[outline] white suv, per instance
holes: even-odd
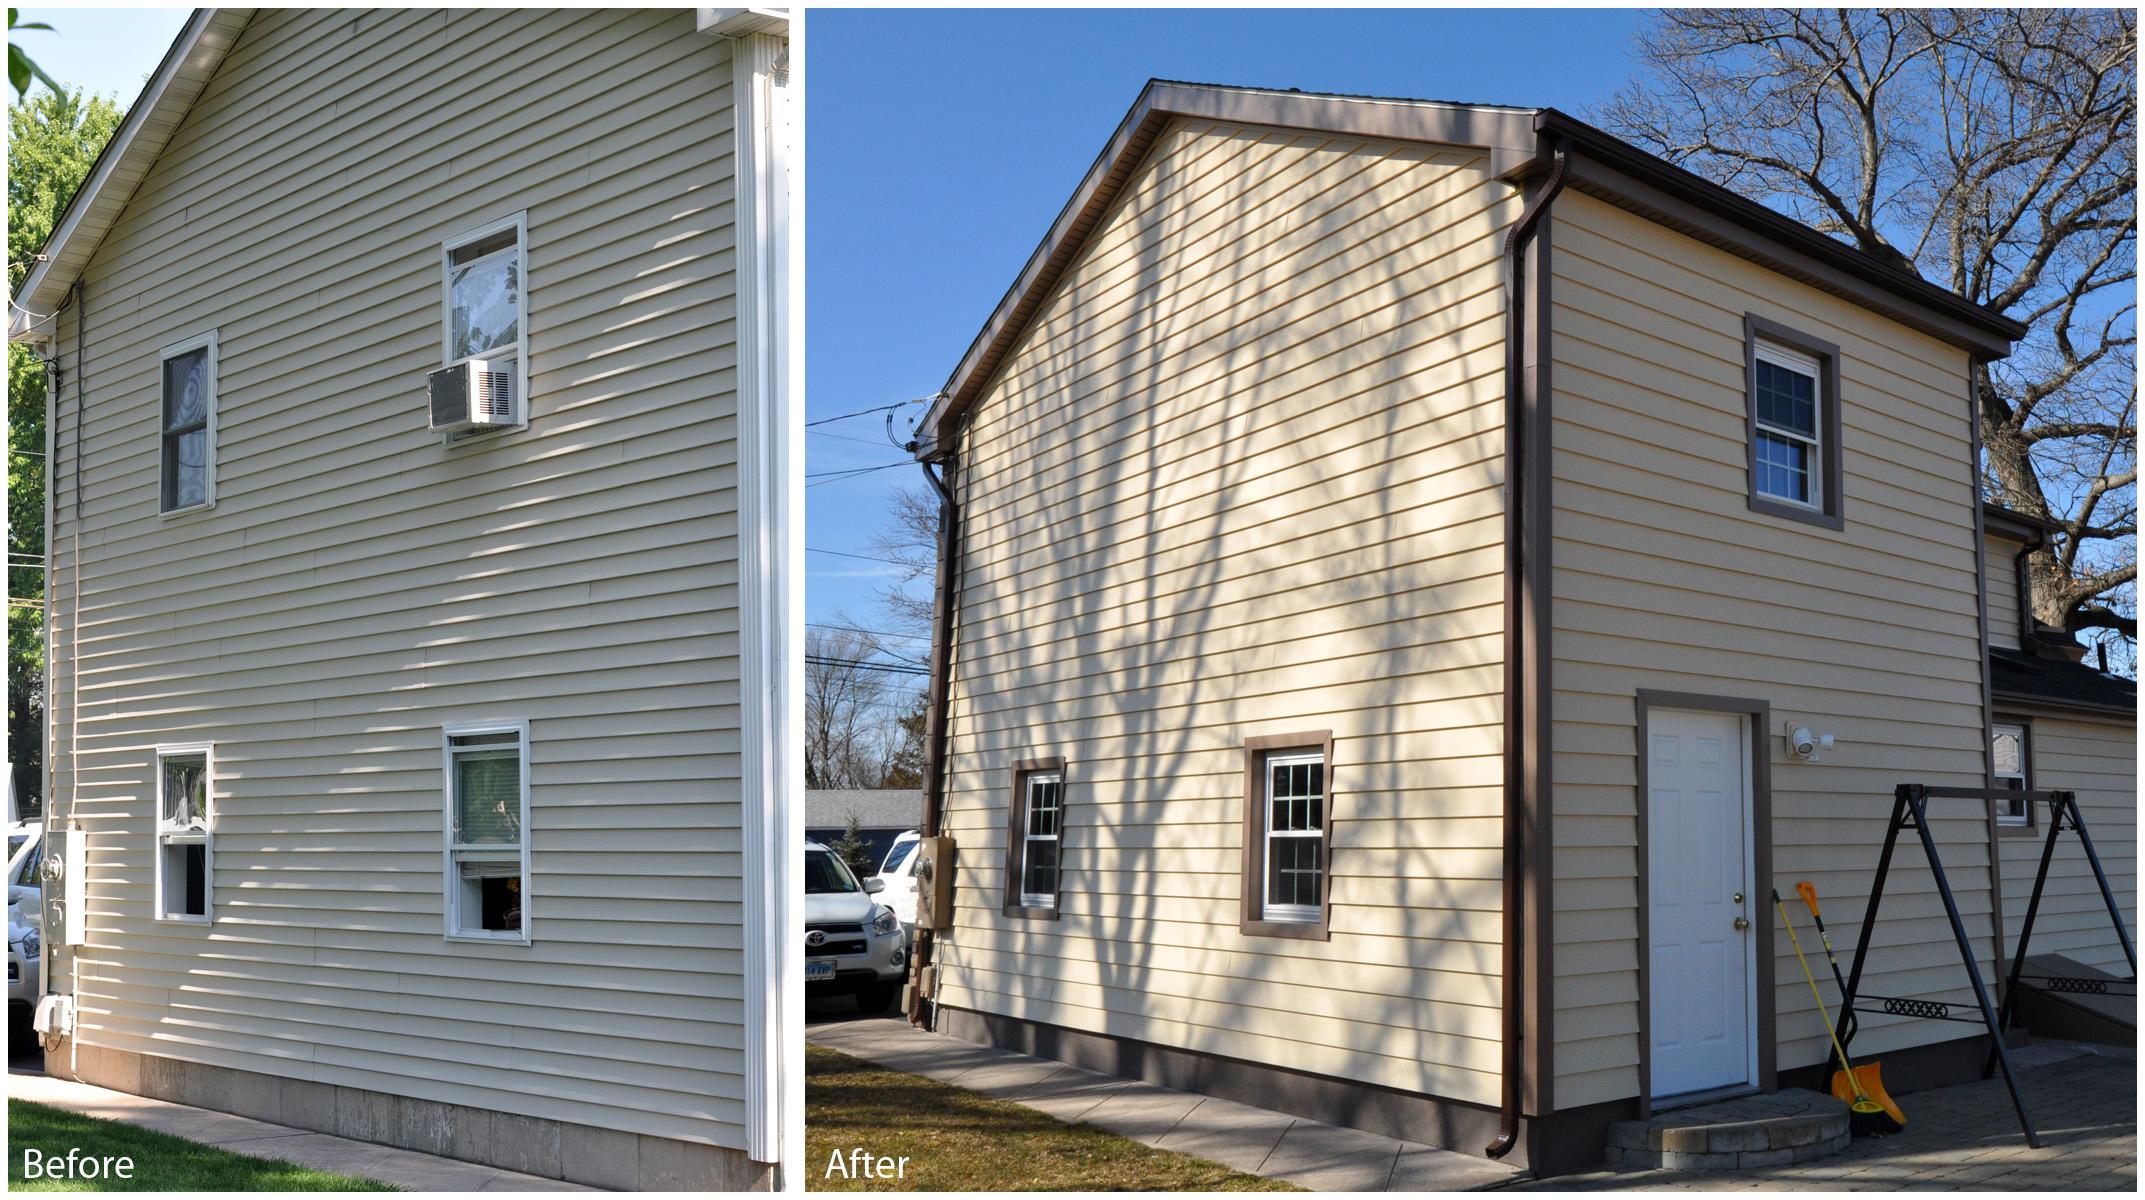
[[[875,878],[882,882],[883,888],[879,895],[880,900],[898,915],[904,927],[913,935],[916,920],[917,886],[914,874],[920,837],[919,830],[910,830],[899,835],[889,849]]]
[[[876,878],[860,883],[840,857],[818,843],[807,843],[804,850],[805,916],[805,976],[807,995],[854,994],[860,1012],[882,1012],[893,1005],[906,978],[908,937],[895,911],[872,899],[884,886]]]

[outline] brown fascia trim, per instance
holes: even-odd
[[[1245,738],[1245,790],[1240,931],[1247,936],[1281,937],[1314,940],[1330,940],[1335,830],[1338,823],[1334,800],[1333,733],[1329,729]],[[1323,755],[1325,770],[1324,832],[1325,870],[1321,893],[1321,911],[1317,923],[1265,920],[1263,911],[1264,795],[1264,758],[1270,751],[1307,749],[1317,746]]]
[[[935,441],[977,398],[1168,122],[1175,118],[1205,119],[1367,137],[1486,148],[1495,177],[1516,182],[1548,168],[1543,146],[1551,136],[1567,138],[1573,149],[1570,186],[1990,359],[2006,357],[2026,326],[1890,265],[1554,109],[1538,109],[1321,94],[1150,80],[950,376],[945,388],[919,425],[918,457],[930,458]]]
[[[1007,842],[1005,857],[1002,915],[1029,919],[1058,920],[1058,906],[1061,895],[1064,860],[1063,818],[1065,790],[1065,759],[1060,756],[1017,761],[1012,767],[1008,795]],[[1025,882],[1021,855],[1027,814],[1025,783],[1030,773],[1057,771],[1060,778],[1060,822],[1058,883],[1052,894],[1052,903],[1049,907],[1024,904]]]
[[[1565,135],[1575,149],[1572,187],[1874,311],[1988,359],[2006,357],[2027,326],[1908,272],[1883,262],[1757,202],[1726,189],[1560,111],[1544,109],[1536,128]]]
[[[1483,147],[1490,151],[1493,175],[1504,176],[1538,157],[1534,109],[1343,96],[1150,80],[956,367],[942,393],[919,424],[919,457],[928,457],[931,444],[978,398],[1033,316],[1086,243],[1086,238],[1120,193],[1171,119],[1203,119],[1373,138]]]
[[[1998,691],[1993,694],[1996,705],[2004,711],[2063,718],[2098,719],[2135,724],[2137,713],[2134,707],[2055,699],[2043,695]]]

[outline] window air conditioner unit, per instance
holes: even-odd
[[[429,373],[430,430],[447,433],[466,432],[519,424],[518,404],[514,386],[516,363],[511,359],[475,359]]]

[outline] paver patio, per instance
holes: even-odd
[[[1840,1154],[1792,1166],[1730,1171],[1604,1171],[1516,1184],[1527,1190],[1814,1190],[2135,1191],[2137,1182],[2135,1050],[2045,1042],[2019,1050],[2022,1089],[2044,1146],[2037,1150],[2026,1147],[2001,1078],[1906,1094],[1897,1098],[1909,1118],[1906,1130],[1890,1137],[1860,1139]]]

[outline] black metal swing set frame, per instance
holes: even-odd
[[[1895,802],[1845,989],[1839,1039],[1843,1048],[1851,1042],[1857,1027],[1857,1012],[1985,1024],[1993,1047],[1982,1076],[1987,1079],[1999,1066],[2028,1146],[2041,1146],[2020,1090],[2004,1034],[2013,1021],[2021,979],[2035,979],[2051,991],[2135,996],[2136,970],[2135,948],[2072,791],[2032,791],[1902,784],[1895,788]],[[2049,816],[2047,833],[2015,953],[2011,957],[2000,1009],[1991,1002],[1928,820],[1931,799],[2016,800],[2023,796],[2029,806],[2046,805]],[[1874,928],[1901,832],[1914,829],[1926,855],[1978,1006],[1979,1017],[1954,1013],[1948,1003],[1922,999],[1864,994],[1859,990]],[[2023,968],[2059,836],[2067,829],[2074,831],[2092,871],[2130,967],[2130,979],[2117,981],[2028,973]],[[2000,950],[2003,930],[1995,930]]]

